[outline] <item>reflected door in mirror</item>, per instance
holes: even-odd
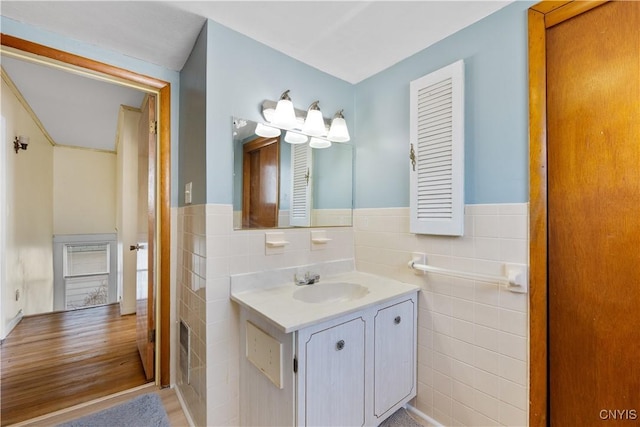
[[[273,138],[259,137],[243,145],[243,191],[242,218],[243,228],[266,228],[278,226],[279,176],[279,137]]]

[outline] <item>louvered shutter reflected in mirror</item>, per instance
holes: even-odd
[[[312,197],[311,193],[312,183],[312,148],[307,144],[295,144],[291,146],[291,163],[292,185],[290,207],[290,226],[311,226],[311,203]]]
[[[464,62],[461,60],[410,83],[410,232],[420,234],[451,235],[459,236],[463,235],[464,221]]]

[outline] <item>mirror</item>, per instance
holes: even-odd
[[[333,143],[330,147],[322,149],[311,148],[308,144],[290,144],[284,141],[284,135],[276,137],[260,137],[254,132],[258,123],[245,119],[233,118],[234,179],[233,199],[234,213],[234,229],[352,226],[353,146],[345,143]]]

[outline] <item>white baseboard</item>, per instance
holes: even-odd
[[[408,403],[406,407],[408,411],[409,411],[413,414],[421,419],[425,422],[427,426],[438,427],[444,427],[443,425],[431,417],[425,414]]]
[[[177,384],[172,386],[176,392],[176,394],[180,403],[182,409],[189,425],[189,427],[194,427],[195,425],[189,411],[188,407],[185,402],[179,387],[178,388]]]
[[[120,314],[122,315],[135,314],[136,312],[136,306],[130,306],[128,307],[123,304],[122,300],[119,302],[120,306]]]
[[[22,320],[23,316],[23,311],[24,310],[20,309],[17,314],[6,326],[6,328],[4,332],[4,336],[0,337],[3,341],[10,333],[19,323]]]

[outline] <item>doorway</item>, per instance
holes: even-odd
[[[242,213],[242,228],[272,228],[278,226],[279,199],[279,179],[280,175],[279,168],[280,162],[279,137],[271,138],[259,137],[243,145],[243,190]]]
[[[543,2],[529,9],[530,153],[530,236],[531,292],[530,303],[531,383],[530,426],[635,424],[640,417],[640,366],[637,362],[640,351],[640,287],[639,251],[640,243],[640,103],[640,2]]]
[[[153,261],[157,286],[157,305],[153,313],[157,313],[156,332],[150,339],[155,338],[156,353],[155,358],[156,364],[155,373],[156,383],[161,386],[168,386],[170,382],[169,358],[170,354],[170,314],[169,310],[170,280],[170,123],[170,94],[171,88],[169,83],[58,50],[3,34],[1,41],[3,51],[9,51],[53,63],[58,67],[75,72],[87,73],[98,78],[138,88],[157,95],[158,100],[157,151],[157,160],[156,165],[157,179],[155,187],[157,215],[157,224],[154,233],[158,249]]]

